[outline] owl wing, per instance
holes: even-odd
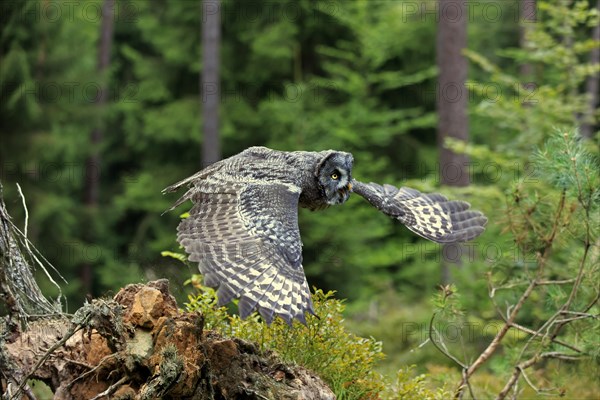
[[[294,317],[305,324],[305,312],[314,313],[309,289],[302,265],[302,246],[298,224],[298,205],[300,188],[292,184],[235,177],[222,174],[217,178],[211,176],[195,181],[193,186],[184,196],[194,203],[188,218],[182,220],[178,228],[178,240],[189,255],[189,260],[199,262],[199,268],[204,277],[206,286],[217,287],[218,304],[223,306],[235,298],[240,298],[238,305],[241,318],[245,318],[256,309],[269,324],[278,315],[290,325]]]
[[[479,211],[469,210],[470,204],[464,201],[451,201],[441,194],[425,194],[411,188],[403,187],[399,189],[391,185],[386,184],[382,186],[372,182],[367,184],[353,180],[353,191],[361,196],[378,209],[387,215],[400,221],[413,232],[429,240],[440,243],[465,242],[478,236],[484,231],[487,218]]]

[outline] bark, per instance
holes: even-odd
[[[259,399],[335,399],[333,393],[317,376],[302,367],[285,365],[272,353],[262,353],[255,344],[234,338],[225,338],[213,331],[203,329],[203,317],[198,313],[179,313],[175,300],[169,293],[167,279],[146,284],[129,284],[111,300],[97,299],[78,310],[72,319],[42,319],[31,324],[29,329],[6,343],[0,351],[0,368],[4,371],[21,371],[19,378],[26,376],[44,381],[55,393],[54,399],[93,399],[103,393],[111,398],[147,399],[162,398],[195,399],[234,399],[238,398]],[[6,381],[1,386],[6,390]]]
[[[203,128],[202,159],[203,167],[207,166],[221,159],[221,153],[219,137],[219,114],[220,92],[220,78],[219,74],[220,62],[220,10],[221,4],[220,0],[202,0],[202,30],[201,34],[202,44],[202,61],[201,84],[200,92],[201,98],[201,108]]]
[[[463,56],[462,51],[467,45],[467,26],[468,10],[464,1],[452,0],[440,0],[439,5],[439,19],[437,37],[437,65],[439,70],[437,103],[438,119],[437,136],[440,165],[440,179],[442,184],[456,186],[466,186],[470,183],[467,165],[468,157],[463,154],[457,154],[444,147],[445,138],[453,138],[468,141],[467,91],[466,84],[468,66],[467,59]]]
[[[438,25],[436,55],[439,74],[438,78],[437,107],[438,116],[437,139],[440,169],[440,183],[444,185],[457,186],[468,186],[470,182],[468,164],[470,159],[464,154],[457,154],[448,149],[444,145],[446,138],[451,138],[468,141],[468,126],[467,103],[468,97],[466,87],[466,83],[468,68],[467,58],[461,52],[467,45],[467,30],[468,12],[466,2],[455,0],[440,0],[438,11]],[[442,250],[441,277],[442,283],[446,284],[451,281],[449,264],[460,264],[460,255],[464,247],[455,244],[450,246],[444,245]]]
[[[100,92],[97,99],[94,100],[101,115],[106,106],[108,98],[108,90],[107,73],[110,62],[110,58],[113,36],[114,15],[113,13],[115,0],[104,0],[102,11],[102,17],[100,31],[100,40],[98,46],[97,72],[102,81]],[[101,157],[100,149],[103,139],[103,130],[101,126],[96,126],[92,131],[90,137],[90,145],[91,153],[86,162],[85,186],[84,190],[85,196],[84,202],[88,209],[92,211],[98,207],[100,187]],[[82,285],[87,294],[91,294],[93,286],[93,277],[92,266],[88,261],[81,266],[80,275]],[[93,241],[93,232],[88,232],[86,240]]]
[[[0,305],[4,304],[10,317],[6,323],[15,329],[19,323],[26,323],[29,316],[34,315],[54,313],[60,309],[60,304],[53,304],[44,297],[35,280],[31,263],[35,257],[25,244],[27,239],[13,225],[2,198],[2,185],[0,181]]]
[[[520,46],[523,50],[526,46],[528,32],[531,30],[532,24],[536,22],[537,12],[536,0],[522,0],[519,2],[520,24],[521,22],[519,34]],[[533,67],[531,63],[527,62],[520,65],[520,73],[523,78],[533,78]]]
[[[580,129],[582,136],[591,139],[595,130],[598,129],[596,116],[599,99],[599,93],[600,89],[599,80],[599,74],[598,73],[588,76],[586,84],[586,91],[589,97],[587,115],[584,116],[584,120]],[[592,65],[596,65],[600,64],[600,49],[597,45],[592,51],[590,55],[590,62]],[[596,25],[592,31],[592,39],[599,43],[600,40],[600,25]],[[600,1],[598,1],[595,6],[600,14]]]
[[[34,393],[26,384],[31,378],[45,382],[53,392],[56,400],[113,398],[118,399],[145,399],[166,398],[189,399],[335,399],[334,394],[321,379],[305,368],[283,363],[274,353],[261,351],[255,344],[235,338],[225,338],[213,331],[203,329],[203,316],[197,313],[179,312],[175,299],[169,293],[167,280],[128,285],[112,299],[94,299],[75,312],[72,317],[61,314],[59,307],[46,301],[36,283],[15,231],[2,200],[0,183],[0,305],[10,315],[0,319],[0,398],[5,399],[35,399]]]

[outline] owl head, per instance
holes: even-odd
[[[315,176],[317,180],[321,194],[328,205],[343,204],[348,198],[352,190],[352,179],[351,172],[353,164],[353,158],[351,154],[345,152],[331,151],[323,152],[323,157],[318,163],[315,172]]]

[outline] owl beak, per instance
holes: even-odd
[[[347,185],[338,190],[339,196],[338,200],[338,204],[339,204],[343,203],[348,200],[349,197],[352,192],[352,185],[353,184],[349,183]]]

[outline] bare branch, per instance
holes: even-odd
[[[462,368],[465,369],[468,367],[451,354],[447,349],[441,337],[438,332],[438,337],[440,337],[440,341],[443,347],[437,344],[433,337],[433,332],[435,331],[437,333],[434,326],[434,321],[437,313],[433,313],[432,317],[430,321],[429,332],[429,338],[432,343],[436,348],[439,351]]]
[[[536,337],[545,337],[539,332],[531,329],[514,322],[511,325],[511,327],[532,335]],[[570,344],[565,342],[558,339],[553,339],[552,342],[562,346],[570,349],[579,353],[582,353],[582,350]]]
[[[108,397],[113,393],[130,378],[125,376],[118,380],[117,382],[110,386],[104,391],[100,393],[91,399],[92,400],[97,400],[103,397]]]
[[[467,370],[466,368],[463,368],[462,372],[463,378],[465,381],[466,385],[468,389],[472,399],[476,399],[471,385],[468,377],[466,376]]]
[[[0,184],[0,291],[4,297],[12,316],[18,317],[20,321],[26,323],[31,314],[53,314],[61,311],[60,302],[51,303],[42,293],[33,276],[33,263],[29,260],[34,260],[43,267],[36,256],[34,246],[31,246],[26,236],[12,222],[2,198],[2,188]],[[24,198],[22,199],[24,205]]]
[[[584,319],[593,318],[598,318],[598,315],[584,314],[586,315],[580,315],[570,318],[566,318],[554,321],[556,322],[554,323],[561,324],[565,325],[563,324],[569,323],[573,321]]]
[[[11,397],[11,400],[17,399],[21,391],[26,385],[28,381],[32,376],[35,372],[50,356],[55,350],[62,346],[78,331],[83,328],[79,325],[74,325],[65,335],[62,339],[58,341],[52,346],[48,350],[38,361],[32,369],[22,380],[18,388],[17,389],[16,394]]]
[[[495,399],[498,400],[503,400],[511,389],[516,385],[521,374],[524,374],[524,370],[532,366],[543,359],[550,358],[573,361],[582,359],[581,356],[566,354],[568,353],[554,352],[547,352],[536,355],[525,361],[517,365],[512,375],[502,390]],[[528,384],[538,392],[540,391],[527,379]]]
[[[117,356],[117,354],[116,353],[112,353],[102,358],[98,364],[94,367],[74,379],[66,386],[67,390],[69,390],[77,381],[82,380],[86,378],[90,375],[97,371],[104,366],[104,363],[108,360]]]
[[[557,280],[543,280],[538,282],[538,285],[542,286],[543,285],[558,285],[569,284],[575,282],[575,278],[571,279]]]
[[[520,310],[533,291],[537,286],[539,280],[541,279],[560,224],[560,218],[565,208],[566,193],[563,189],[557,208],[553,222],[552,229],[545,241],[546,244],[543,250],[538,256],[538,265],[536,273],[536,278],[532,280],[511,311],[507,318],[505,323],[488,346],[471,365],[462,378],[455,393],[455,398],[460,398],[464,389],[465,383],[465,378],[467,379],[488,360],[498,347],[506,335]]]
[[[536,386],[531,381],[525,371],[525,369],[520,369],[521,373],[524,379],[531,388],[537,393],[541,392],[540,391],[540,389]],[[516,384],[515,385],[516,387]]]
[[[490,297],[494,296],[496,291],[501,290],[505,290],[510,289],[521,286],[525,286],[530,283],[527,281],[523,281],[521,282],[515,282],[495,287],[491,286],[490,291]],[[573,278],[572,279],[554,280],[541,280],[537,282],[537,286],[552,285],[562,285],[569,284],[573,283],[577,279]]]

